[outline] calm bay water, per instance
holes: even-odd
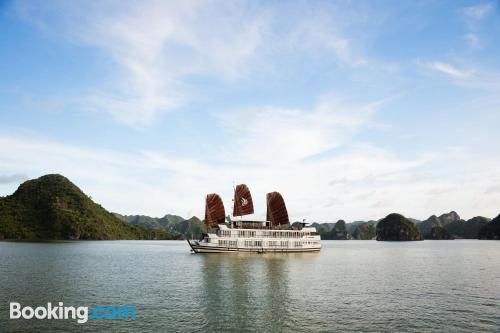
[[[344,331],[367,332],[500,332],[500,241],[453,240],[398,243],[367,241],[324,241],[321,253],[299,254],[190,254],[188,243],[177,241],[122,241],[35,243],[14,243],[0,242],[0,331],[64,331],[73,330],[93,332],[102,331],[133,332],[144,331],[167,332],[213,332],[217,331],[246,332],[321,332]],[[8,320],[9,301],[32,306],[63,301],[65,305],[81,306],[112,305],[129,305],[138,307],[139,317],[134,321],[112,320],[94,320],[78,325],[75,320]]]

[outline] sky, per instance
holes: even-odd
[[[0,1],[0,196],[10,195],[23,181],[51,173],[62,173],[107,210],[124,214],[203,216],[205,194],[216,192],[222,196],[227,212],[231,211],[234,184],[247,183],[253,195],[256,218],[265,217],[265,193],[278,190],[285,199],[291,220],[324,222],[378,219],[394,211],[420,220],[454,210],[464,218],[476,216],[496,217],[500,212],[500,1],[437,1]]]

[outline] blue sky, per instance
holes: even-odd
[[[276,190],[282,192],[293,220],[323,221],[377,219],[393,211],[421,219],[455,209],[464,218],[480,215],[493,217],[500,213],[500,57],[500,3],[496,1],[304,1],[282,2],[235,1],[131,2],[5,1],[0,3],[0,196],[12,193],[22,181],[49,173],[63,173],[108,210],[127,214],[203,216],[205,193],[218,192],[230,211],[233,183],[247,183],[253,193],[258,218],[265,215],[265,193]]]

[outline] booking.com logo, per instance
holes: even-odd
[[[136,320],[137,316],[136,306],[96,306],[90,310],[88,306],[81,306],[77,307],[69,306],[64,306],[63,302],[59,302],[57,306],[53,306],[50,302],[45,306],[38,306],[34,308],[29,306],[22,307],[20,303],[14,302],[10,302],[10,319],[32,319],[34,318],[40,320],[47,319],[51,320],[70,319],[76,319],[79,324],[85,323],[89,320],[98,320],[107,319],[114,320],[118,319],[129,320]]]

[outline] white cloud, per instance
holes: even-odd
[[[375,111],[382,105],[382,101],[358,105],[346,103],[332,96],[325,96],[319,99],[311,110],[297,109],[287,109],[276,107],[249,108],[241,111],[220,113],[216,115],[223,127],[228,133],[228,137],[232,138],[232,142],[220,153],[226,158],[255,163],[264,162],[282,165],[322,153],[346,143],[363,127],[369,124]]]
[[[472,33],[469,33],[465,35],[464,38],[471,48],[479,48],[481,47],[481,43],[479,39],[476,34]]]
[[[334,18],[323,13],[316,13],[312,16],[307,16],[299,20],[284,40],[284,46],[291,47],[296,51],[312,50],[314,52],[318,52],[318,50],[326,50],[332,52],[340,62],[353,66],[365,65],[368,61],[358,53],[353,51],[352,42],[345,34],[341,33],[335,23],[338,19]]]
[[[411,217],[422,218],[454,209],[469,217],[476,214],[495,215],[500,192],[488,189],[495,184],[500,184],[499,161],[494,158],[473,158],[470,153],[457,156],[442,151],[405,158],[374,145],[354,143],[357,134],[375,124],[374,114],[384,102],[350,103],[332,96],[322,96],[310,107],[295,108],[270,105],[217,113],[218,127],[212,128],[223,141],[209,141],[207,156],[182,159],[151,150],[125,152],[84,147],[36,138],[0,136],[0,174],[26,174],[34,178],[46,173],[58,172],[67,176],[106,208],[122,213],[138,213],[158,216],[168,212],[183,215],[202,215],[204,194],[215,191],[222,195],[229,211],[233,181],[247,183],[254,194],[258,216],[265,215],[265,192],[277,190],[283,193],[293,219],[328,221],[344,218],[348,220],[378,218],[395,210]],[[97,48],[114,63],[102,74],[101,83],[81,96],[77,103],[96,112],[106,112],[125,124],[142,127],[152,123],[162,113],[177,109],[196,97],[190,79],[208,76],[236,84],[263,66],[281,66],[281,52],[297,56],[321,54],[321,59],[332,58],[353,67],[361,66],[355,74],[368,85],[344,87],[373,90],[364,96],[377,96],[377,87],[391,81],[396,87],[402,78],[387,78],[379,63],[371,68],[357,48],[363,44],[338,26],[345,13],[304,16],[263,9],[251,3],[205,2],[132,2],[128,3],[104,2],[56,2],[49,5],[31,3],[24,14],[35,19],[38,26],[57,35],[63,34],[74,43]],[[472,70],[441,61],[419,63],[423,67],[452,78],[454,83],[477,86],[497,93],[500,81],[497,73],[476,67]],[[465,12],[477,20],[486,16],[489,11],[476,9]],[[283,27],[276,16],[286,16],[292,26]],[[470,34],[465,37],[472,46],[478,36]],[[52,14],[46,16],[40,12],[40,5]],[[367,69],[381,73],[374,79]],[[7,186],[0,189],[7,195]]]
[[[42,3],[28,5],[20,3],[18,7],[21,15],[43,29],[70,39],[74,43],[97,47],[114,61],[103,74],[101,83],[78,101],[84,108],[99,112],[108,112],[117,120],[129,125],[141,127],[151,124],[160,113],[176,109],[192,97],[186,79],[189,75],[212,75],[219,78],[234,79],[243,76],[247,73],[257,49],[261,44],[269,19],[268,13],[264,11],[250,12],[248,6],[215,1],[199,2],[189,2],[141,1],[124,4],[115,2],[79,3],[56,2],[49,6]]]
[[[265,217],[265,194],[276,189],[284,195],[292,220],[331,221],[341,218],[350,221],[360,219],[376,219],[395,211],[417,218],[421,218],[451,210],[457,210],[465,217],[480,215],[492,216],[497,214],[500,192],[490,190],[493,184],[500,184],[499,160],[495,157],[482,158],[479,164],[477,156],[462,150],[439,151],[404,159],[385,149],[367,144],[348,144],[349,149],[342,149],[322,158],[304,159],[310,153],[319,152],[330,146],[321,140],[329,138],[328,128],[335,132],[338,121],[346,123],[344,117],[325,119],[324,125],[303,111],[279,110],[274,114],[252,119],[248,125],[234,135],[251,136],[248,145],[238,146],[239,141],[229,136],[224,144],[213,146],[214,152],[224,152],[229,155],[216,155],[211,160],[182,159],[167,155],[159,151],[145,151],[127,152],[99,149],[60,143],[42,138],[0,136],[0,149],[3,153],[0,174],[25,174],[31,177],[37,177],[47,173],[60,173],[67,176],[95,200],[111,211],[127,214],[143,214],[157,216],[172,213],[184,216],[203,215],[203,200],[207,193],[216,192],[221,193],[228,213],[231,207],[232,183],[246,182],[253,192],[257,218]],[[287,146],[284,152],[280,152],[280,144],[270,143],[272,150],[267,147],[266,127],[260,124],[266,120],[282,122],[278,132],[289,138],[295,146]],[[8,194],[14,189],[10,186],[0,186],[1,194]],[[351,127],[360,129],[367,124],[365,119],[362,124]],[[255,121],[260,129],[252,133]],[[358,123],[349,118],[348,123]],[[307,144],[301,145],[302,137]]]
[[[467,19],[471,21],[478,21],[482,19],[488,15],[495,7],[495,6],[493,2],[487,2],[480,4],[463,8],[463,12]]]
[[[420,63],[424,66],[430,69],[434,70],[451,77],[456,78],[466,78],[471,76],[473,72],[469,70],[465,70],[459,69],[456,67],[448,63],[437,61],[433,62],[428,62]]]
[[[230,81],[242,80],[264,67],[271,71],[281,65],[283,53],[311,56],[320,52],[330,52],[338,62],[356,66],[367,62],[352,48],[353,40],[340,31],[338,13],[325,13],[318,10],[304,18],[298,4],[290,14],[278,6],[263,6],[250,2],[233,3],[215,0],[201,2],[184,1],[180,2],[148,1],[122,3],[110,2],[73,2],[57,1],[49,5],[45,3],[18,3],[18,11],[22,17],[59,40],[63,37],[75,44],[96,48],[112,61],[106,66],[99,83],[70,102],[86,110],[110,115],[119,122],[136,127],[145,127],[154,122],[160,114],[178,109],[196,98],[196,91],[191,83],[193,78],[206,78]],[[281,25],[284,21],[293,23],[283,29]]]
[[[417,61],[417,64],[422,68],[428,71],[429,70],[443,74],[450,79],[452,83],[465,88],[470,88],[479,90],[487,94],[481,98],[489,100],[491,104],[498,105],[499,102],[498,97],[498,92],[500,88],[500,73],[495,69],[482,67],[478,65],[466,69],[457,67],[448,63],[439,61],[431,62]]]

